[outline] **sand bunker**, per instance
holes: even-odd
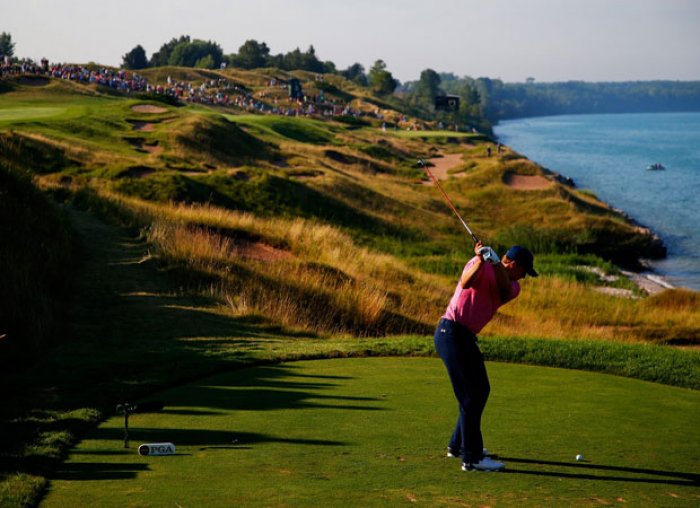
[[[504,177],[504,183],[515,189],[522,190],[540,190],[545,189],[551,186],[552,182],[544,177],[539,175],[532,176],[509,174]]]
[[[149,153],[154,154],[159,154],[163,152],[163,147],[159,146],[156,142],[156,144],[145,144],[140,148],[143,150]]]
[[[429,168],[432,174],[439,180],[445,180],[448,176],[448,171],[461,165],[462,163],[462,154],[456,153],[458,154],[447,154],[441,157],[428,159],[428,161],[434,166]],[[421,182],[425,185],[433,185],[433,181],[431,180]]]
[[[132,110],[136,112],[143,113],[150,113],[154,114],[159,113],[164,113],[168,111],[166,108],[152,105],[141,104],[139,105],[132,106]]]
[[[150,122],[137,121],[133,120],[127,120],[127,122],[131,123],[134,131],[147,132],[153,132],[154,130],[155,124]]]

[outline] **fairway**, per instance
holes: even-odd
[[[41,506],[48,507],[102,506],[392,506],[403,505],[442,506],[597,506],[601,504],[636,506],[690,506],[700,504],[700,444],[697,427],[700,416],[700,394],[694,391],[601,374],[489,362],[492,394],[484,416],[485,445],[508,466],[504,473],[461,472],[458,460],[445,458],[444,451],[456,417],[456,405],[441,362],[433,358],[370,358],[308,361],[250,368],[223,374],[152,396],[167,403],[163,414],[134,414],[130,421],[131,449],[123,449],[123,419],[115,416],[87,436],[58,471]],[[139,443],[173,441],[178,455],[168,457],[140,457],[136,452]],[[575,462],[575,455],[584,454],[585,462]]]
[[[0,108],[0,123],[17,122],[51,117],[60,115],[67,111],[67,108],[46,106],[48,107],[29,107],[7,108]]]

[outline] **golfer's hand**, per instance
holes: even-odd
[[[482,258],[485,261],[491,264],[496,264],[500,263],[500,258],[492,248],[487,246],[483,246],[478,249],[478,253]]]
[[[480,241],[478,241],[475,246],[474,249],[474,251],[475,255],[480,256],[481,256],[480,250],[483,248],[483,243]]]

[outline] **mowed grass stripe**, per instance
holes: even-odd
[[[60,115],[66,112],[68,108],[46,106],[48,107],[28,107],[6,108],[0,108],[0,123],[11,122],[15,122],[31,120],[42,118],[46,118]]]
[[[580,506],[626,503],[630,506],[689,506],[700,502],[700,444],[697,439],[697,422],[700,416],[699,392],[589,372],[496,363],[488,363],[493,391],[484,418],[485,444],[505,461],[508,469],[503,473],[463,473],[457,460],[444,458],[444,450],[458,411],[441,361],[433,358],[369,358],[308,361],[242,369],[156,395],[167,402],[165,413],[134,415],[131,420],[131,449],[123,449],[123,420],[116,416],[88,435],[59,471],[42,506],[392,506],[417,503],[427,506],[481,505],[512,506]],[[140,442],[173,441],[179,454],[172,457],[141,457],[135,453]],[[586,462],[575,462],[577,453],[584,454]]]

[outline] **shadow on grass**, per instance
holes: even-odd
[[[144,428],[138,430],[139,441],[148,442],[175,442],[179,446],[200,446],[199,450],[221,450],[227,453],[251,449],[253,445],[267,442],[321,446],[342,446],[347,444],[339,441],[304,439],[290,439],[255,433],[237,433],[221,431]],[[61,464],[55,472],[49,477],[53,480],[87,481],[104,480],[128,480],[137,479],[138,473],[149,471],[148,458],[144,457],[144,462],[111,463],[103,462],[68,462]],[[127,450],[76,451],[74,455],[91,455],[100,456],[135,454],[135,446]],[[91,435],[92,438],[118,441],[123,437],[118,429],[99,429]],[[180,456],[192,456],[186,453],[178,453],[164,460],[173,460]]]
[[[54,480],[83,481],[108,480],[131,480],[136,478],[139,472],[144,472],[149,470],[148,464],[144,463],[119,463],[113,464],[97,462],[83,462],[81,463],[69,463],[65,464],[50,477]]]
[[[700,487],[700,474],[695,473],[668,471],[620,466],[614,466],[598,464],[560,462],[543,460],[507,457],[498,457],[507,463],[526,464],[572,468],[581,472],[544,471],[524,470],[513,469],[508,467],[502,473],[527,475],[584,480],[609,481],[639,483],[661,484]],[[647,475],[664,477],[663,479],[628,476],[619,473],[627,473],[631,475]],[[610,475],[592,473],[600,471],[613,473]]]
[[[47,477],[58,468],[67,450],[102,419],[114,413],[116,404],[139,399],[150,393],[254,362],[269,344],[299,340],[299,334],[287,333],[260,317],[233,317],[213,312],[214,302],[186,295],[154,261],[144,261],[148,245],[134,238],[133,232],[109,225],[85,213],[72,211],[71,219],[82,239],[83,257],[81,271],[65,300],[71,303],[64,337],[47,351],[35,353],[32,365],[21,366],[11,372],[0,372],[0,479],[15,472]],[[288,404],[271,393],[266,405]],[[105,471],[111,475],[124,476],[124,471]]]

